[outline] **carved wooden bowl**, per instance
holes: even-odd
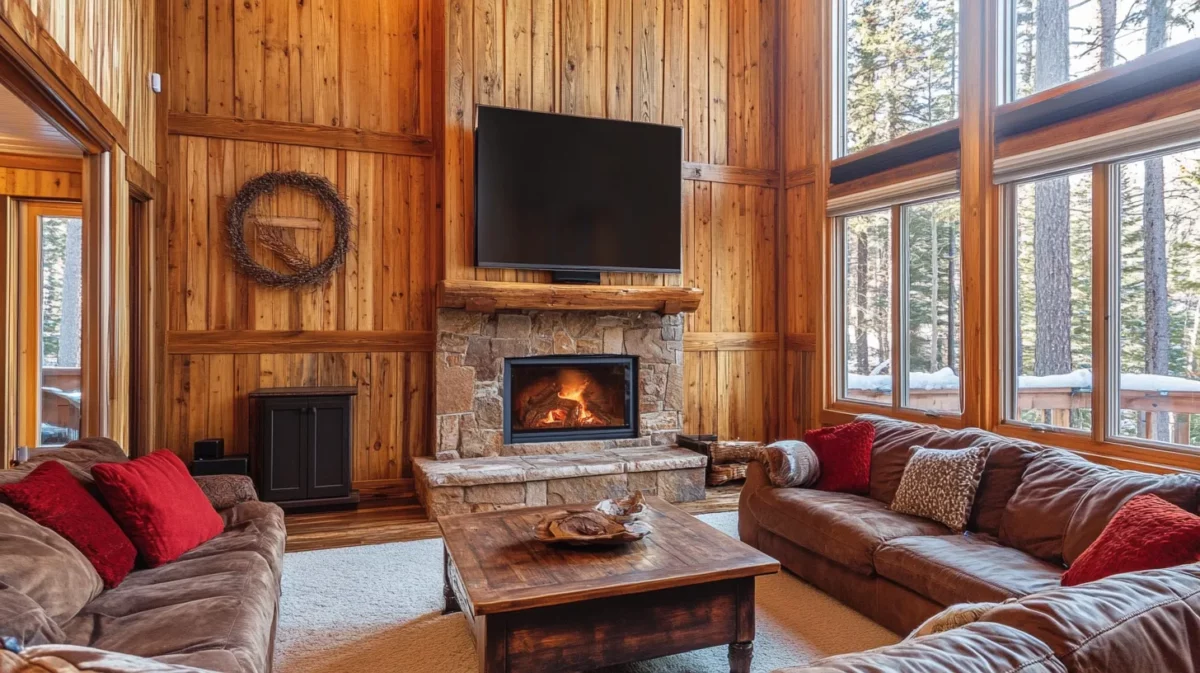
[[[582,547],[593,546],[613,546],[625,544],[641,539],[650,532],[650,526],[637,520],[645,509],[640,491],[630,497],[620,500],[606,500],[591,508],[572,508],[554,511],[544,514],[534,530],[535,538],[543,543]]]

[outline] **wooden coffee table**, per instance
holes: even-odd
[[[650,497],[648,520],[654,531],[642,540],[620,548],[584,549],[548,546],[535,540],[532,532],[542,513],[563,508],[554,506],[445,517],[438,520],[445,540],[445,613],[463,611],[472,629],[479,657],[479,673],[515,673],[539,671],[583,671],[729,643],[729,664],[731,673],[749,673],[755,626],[755,576],[776,573],[780,565],[773,559],[724,534],[657,497]]]

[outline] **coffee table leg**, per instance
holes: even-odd
[[[449,555],[448,550],[444,549],[444,583],[443,594],[445,603],[442,615],[461,612],[461,608],[455,595],[450,580],[450,575],[449,570],[451,561]]]
[[[729,654],[728,654],[730,669],[730,673],[750,673],[753,653],[753,642],[745,642],[743,643],[734,643],[729,646]]]

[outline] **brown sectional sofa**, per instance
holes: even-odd
[[[280,593],[281,565],[286,537],[283,513],[277,505],[258,501],[249,478],[224,476],[196,478],[225,521],[225,532],[170,563],[153,569],[137,569],[115,588],[104,592],[86,582],[51,591],[43,590],[46,582],[55,582],[54,572],[39,574],[39,567],[78,570],[81,561],[94,576],[88,562],[71,547],[39,545],[34,557],[29,525],[37,527],[31,537],[54,536],[0,502],[0,558],[8,564],[0,569],[0,591],[13,592],[15,587],[24,587],[29,595],[9,594],[22,610],[0,610],[0,636],[22,636],[31,651],[51,654],[80,665],[105,658],[106,651],[131,655],[121,663],[129,670],[171,670],[171,666],[231,673],[265,673],[270,670]],[[59,460],[86,485],[91,482],[89,471],[94,463],[127,460],[122,452],[109,441],[84,440],[79,446],[42,453],[16,470],[0,471],[0,484],[18,481],[43,460]],[[82,591],[87,602],[75,613],[65,608],[81,601],[71,595]]]
[[[867,653],[840,657],[798,671],[1200,671],[1200,622],[1200,565],[1119,576],[1073,588],[1060,587],[1061,574],[1098,536],[1118,508],[1134,495],[1151,492],[1193,513],[1200,504],[1200,476],[1158,475],[1118,470],[1092,463],[1071,453],[971,429],[954,431],[876,416],[862,416],[875,426],[869,496],[830,493],[803,488],[773,488],[761,463],[752,464],[740,500],[739,537],[776,558],[793,573],[897,633],[906,634],[945,607],[958,603],[1017,601],[987,612],[979,623]],[[957,535],[937,523],[888,510],[912,446],[949,449],[986,445],[991,448],[966,533]],[[1120,636],[1121,647],[1134,654],[1156,642],[1165,643],[1164,633],[1174,634],[1167,653],[1147,654],[1131,668],[1105,664],[1099,646]],[[1173,667],[1160,668],[1149,665],[1161,654]]]

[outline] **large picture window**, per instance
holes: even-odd
[[[891,210],[843,217],[843,316],[845,329],[843,393],[845,398],[890,405],[892,398],[890,366],[892,359],[892,289]]]
[[[962,357],[961,348],[962,323],[960,202],[958,196],[906,206],[902,210],[902,227],[905,232],[904,260],[902,282],[904,293],[902,336],[906,341],[907,361],[903,369],[905,398],[901,406],[930,411],[956,414],[961,412],[960,382]]]
[[[1010,100],[1016,100],[1101,70],[1128,62],[1167,46],[1199,36],[1200,3],[1193,0],[1009,0],[1013,33],[1008,41]]]
[[[907,204],[841,218],[843,260],[841,310],[845,336],[841,394],[844,399],[943,414],[961,414],[961,253],[960,204],[957,196]]]
[[[850,154],[956,118],[958,114],[957,92],[959,75],[958,0],[842,0],[840,17],[841,73],[837,115],[841,121],[839,155]]]
[[[1193,447],[1200,446],[1200,148],[1122,163],[1115,168],[1118,210],[1112,228],[1119,261],[1116,306],[1119,315],[1118,342],[1114,347],[1120,375],[1116,435]]]
[[[1009,199],[1012,251],[1009,262],[1011,307],[1010,354],[1016,386],[1010,378],[1010,419],[1033,424],[1088,431],[1092,426],[1091,409],[1092,371],[1092,210],[1091,171],[1046,178],[1011,186]]]

